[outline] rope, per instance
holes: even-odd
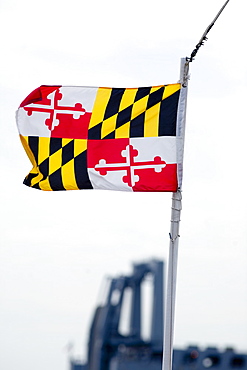
[[[211,29],[214,25],[216,21],[219,17],[222,12],[230,0],[227,0],[214,19],[211,23],[207,28],[201,38],[193,51],[192,50],[191,56],[186,58],[188,62],[192,62],[194,59],[198,51],[203,44],[204,46],[204,42],[207,41],[207,35]]]

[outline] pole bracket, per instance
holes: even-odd
[[[171,233],[169,233],[169,235],[171,242],[175,242],[176,239],[180,237],[180,235],[176,235],[173,239]],[[177,222],[178,222],[178,221],[177,220]]]

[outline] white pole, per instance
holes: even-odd
[[[164,335],[164,342],[163,355],[162,370],[172,370],[173,341],[174,333],[175,300],[176,292],[177,267],[178,255],[178,249],[180,217],[182,205],[182,200],[181,189],[173,193],[172,200],[171,218],[170,237],[169,257],[166,296],[165,318]],[[177,131],[179,131],[179,136],[184,137],[185,122],[186,108],[187,86],[189,63],[186,59],[181,59],[180,81],[184,90],[184,97],[178,112],[179,130],[177,126]],[[182,144],[182,155],[179,160],[178,167],[182,168],[183,146]]]
[[[179,224],[180,220],[181,204],[181,192],[177,191],[176,193],[173,193],[172,200],[171,222],[170,235],[169,261],[168,266],[168,273],[166,295],[165,323],[164,338],[163,363],[162,370],[171,370],[172,368],[173,341],[174,329],[175,300],[176,290],[177,265],[178,255]]]

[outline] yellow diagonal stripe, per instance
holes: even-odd
[[[115,136],[116,140],[118,138],[129,138],[130,136],[130,122],[128,122],[126,123],[120,127],[116,129],[115,134]]]
[[[48,178],[44,179],[46,180],[40,181],[39,185],[41,190],[47,191],[51,191],[53,190],[50,185],[49,180]]]
[[[107,104],[111,95],[112,89],[110,88],[99,88],[96,97],[95,102],[93,108],[92,115],[90,120],[89,129],[95,126],[101,122],[103,121],[104,116]]]
[[[40,182],[43,178],[43,175],[39,172],[38,176],[37,176],[31,180],[31,186],[33,186]]]
[[[181,88],[181,84],[177,83],[179,84],[173,84],[165,86],[165,88],[162,99],[164,99],[170,96],[176,92]]]
[[[145,112],[146,108],[147,108],[147,104],[149,96],[150,95],[147,95],[134,103],[132,110],[131,118],[132,120],[144,112]]]
[[[144,134],[144,137],[157,137],[158,135],[159,123],[159,119],[160,103],[157,104],[147,110],[145,114]]]
[[[62,179],[64,186],[66,190],[74,190],[78,189],[75,176],[74,167],[74,159],[72,159],[64,165],[62,167],[61,171],[62,175]]]
[[[38,155],[38,165],[40,165],[43,161],[49,157],[50,145],[50,138],[48,137],[39,137]]]
[[[101,134],[101,138],[103,138],[107,136],[109,134],[113,132],[116,128],[117,113],[104,121],[102,125]]]
[[[164,85],[158,85],[160,86],[155,86],[151,87],[150,94],[158,90],[159,90],[159,89],[164,87]]]
[[[75,139],[62,138],[62,147],[63,147],[73,140]]]
[[[50,156],[49,161],[49,175],[50,175],[60,168],[61,168],[62,164],[62,149],[60,149]]]
[[[74,157],[78,156],[80,154],[86,150],[87,148],[87,140],[83,139],[75,139],[74,142]]]
[[[43,179],[43,175],[40,172],[38,167],[34,156],[28,144],[28,138],[29,137],[20,135],[20,138],[23,146],[33,166],[32,171],[31,169],[30,174],[37,174],[31,181],[31,186],[33,186]]]
[[[20,135],[20,139],[24,148],[25,151],[27,155],[33,166],[33,170],[36,169],[36,173],[38,171],[37,166],[37,164],[33,153],[30,148],[28,144],[28,136],[24,136]]]
[[[138,88],[127,88],[125,90],[120,103],[119,111],[121,111],[133,104],[134,102],[135,97],[138,90]]]

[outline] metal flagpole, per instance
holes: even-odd
[[[177,192],[173,193],[172,200],[171,222],[170,233],[170,241],[169,254],[168,271],[166,295],[165,317],[164,338],[163,360],[162,365],[162,370],[172,370],[173,339],[174,333],[175,296],[176,292],[177,264],[178,256],[178,249],[179,231],[180,217],[182,206],[182,202],[181,187]],[[189,76],[189,63],[193,61],[199,49],[207,39],[207,35],[223,11],[230,0],[227,0],[219,11],[214,19],[207,28],[193,51],[192,52],[190,58],[183,58],[181,61],[180,78],[180,82],[182,85],[181,98],[178,115],[178,136],[181,136],[184,140],[184,133],[186,113],[187,87],[187,83]],[[182,152],[178,166],[178,173],[182,168],[183,153]]]
[[[181,207],[181,191],[177,191],[176,193],[173,193],[172,202],[171,222],[170,243],[169,254],[168,273],[166,297],[165,325],[164,340],[163,363],[162,370],[172,370],[173,339],[174,329],[175,299],[176,289],[177,264],[178,256],[178,249],[179,227]]]
[[[177,269],[178,253],[179,229],[181,209],[182,209],[182,201],[181,188],[172,194],[171,220],[170,233],[170,238],[169,257],[168,268],[167,285],[166,294],[165,317],[164,340],[162,370],[171,370],[172,368],[173,339],[174,327],[175,302]],[[180,82],[182,85],[183,92],[180,107],[178,114],[178,120],[182,120],[182,130],[179,134],[184,138],[184,133],[186,110],[187,85],[189,66],[189,62],[185,57],[181,61],[180,78]]]

